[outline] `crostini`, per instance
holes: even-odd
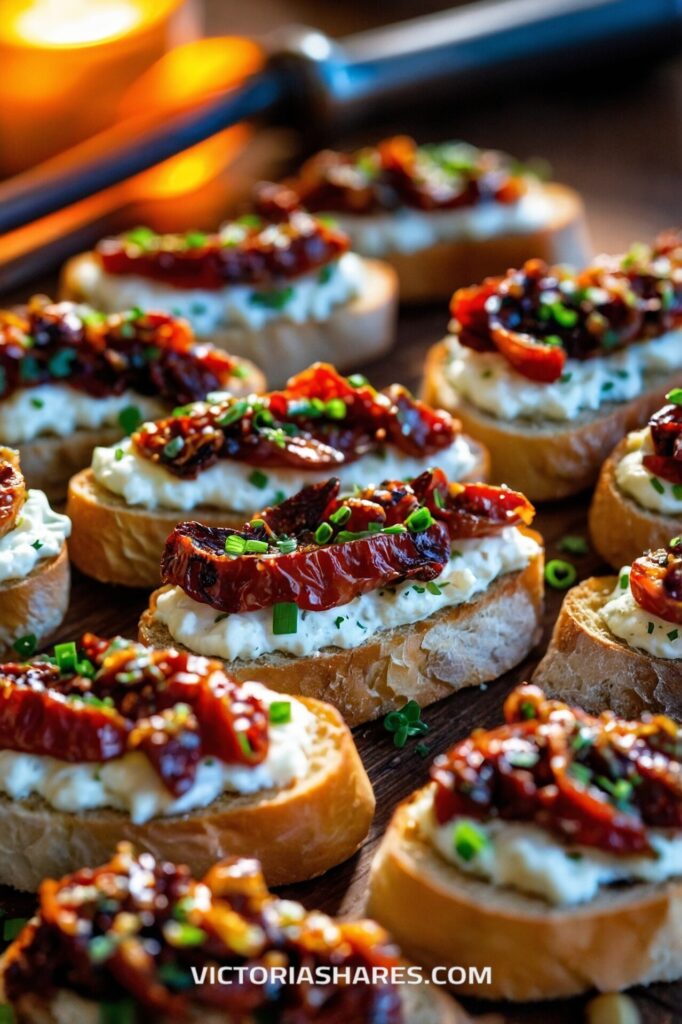
[[[17,451],[0,446],[0,655],[30,653],[62,622],[68,606],[70,586],[70,573],[66,542],[71,524],[67,517],[53,511],[44,493],[38,490],[27,490]]]
[[[642,555],[623,568],[618,576],[589,578],[570,590],[565,598],[547,651],[532,679],[552,694],[577,703],[593,712],[608,707],[622,715],[638,715],[644,710],[663,712],[682,721],[682,538],[676,536],[666,546]]]
[[[54,500],[64,499],[69,476],[88,465],[95,445],[112,443],[146,421],[170,413],[174,407],[206,397],[212,391],[227,391],[238,395],[265,390],[265,377],[252,363],[195,341],[187,322],[166,315],[134,308],[108,316],[90,307],[66,302],[56,303],[37,295],[22,309],[0,311],[0,443],[18,447],[28,485],[42,489]]]
[[[589,990],[614,991],[634,985],[678,979],[682,974],[682,801],[680,787],[682,728],[663,716],[625,722],[604,711],[597,719],[565,704],[548,700],[536,686],[519,686],[505,701],[505,725],[487,731],[477,730],[434,761],[431,782],[398,807],[372,865],[368,909],[414,960],[427,966],[490,967],[487,984],[466,983],[457,991],[521,1001],[568,997]]]
[[[181,523],[168,538],[160,571],[165,586],[154,593],[140,623],[140,640],[158,647],[172,642],[183,648],[220,657],[237,678],[257,678],[276,691],[320,697],[335,705],[353,726],[401,707],[410,699],[424,706],[463,688],[491,680],[519,664],[538,640],[543,601],[543,552],[538,535],[526,531],[535,510],[520,493],[481,484],[449,484],[441,469],[426,471],[410,483],[392,481],[341,496],[338,478],[309,487],[277,507],[266,509],[238,530]]]
[[[166,858],[180,850],[193,872],[205,872],[218,858],[228,855],[258,855],[270,884],[282,884],[316,876],[352,855],[367,834],[375,803],[372,791],[349,732],[336,710],[315,700],[283,699],[257,683],[235,683],[218,662],[168,649],[155,651],[119,637],[109,641],[86,633],[80,643],[57,644],[54,658],[0,665],[0,800],[4,826],[0,867],[0,883],[34,891],[42,878],[101,863],[118,839],[128,839],[158,857]]]
[[[668,403],[652,416],[646,428],[630,433],[619,444],[603,465],[589,512],[589,528],[594,549],[614,568],[631,563],[642,551],[666,546],[670,538],[682,533],[682,389],[677,388],[666,395]]]
[[[555,500],[577,493],[594,484],[603,462],[627,431],[639,426],[662,402],[667,391],[682,381],[682,242],[675,232],[661,235],[653,246],[636,245],[623,257],[600,257],[594,265],[576,273],[535,259],[506,275],[454,293],[450,337],[433,348],[427,359],[424,391],[426,400],[457,413],[467,430],[486,444],[491,453],[493,479],[524,491],[531,500]]]
[[[216,864],[198,881],[186,866],[136,851],[130,843],[119,843],[110,861],[94,868],[83,868],[59,880],[47,879],[40,887],[38,912],[22,929],[0,960],[0,997],[18,1024],[86,1024],[96,1021],[160,1024],[257,1024],[266,1020],[283,1024],[346,1021],[350,1024],[465,1024],[471,1019],[444,993],[420,983],[382,928],[368,920],[342,922],[269,893],[258,860],[234,857]]]
[[[77,475],[70,483],[67,510],[74,524],[70,551],[73,562],[86,573],[103,581],[135,586],[156,586],[159,581],[159,563],[166,538],[177,523],[189,518],[214,526],[240,527],[250,513],[297,493],[307,482],[319,482],[337,473],[346,488],[392,477],[416,476],[435,461],[454,479],[486,478],[488,462],[484,447],[463,435],[449,414],[427,408],[397,384],[377,393],[363,377],[343,378],[331,365],[317,364],[290,380],[284,390],[263,395],[190,406],[168,419],[147,424],[120,445],[96,449],[91,469]]]
[[[299,209],[287,209],[272,200],[267,216],[253,213],[226,224],[212,235],[194,231],[182,236],[158,235],[146,228],[138,228],[120,237],[103,240],[93,252],[78,256],[67,263],[62,276],[62,295],[112,311],[130,305],[160,309],[188,318],[197,336],[264,366],[271,384],[279,386],[314,360],[330,361],[346,370],[384,354],[394,342],[397,307],[397,279],[391,267],[377,260],[366,260],[349,251],[349,238],[335,227]]]
[[[479,149],[462,141],[418,146],[410,137],[398,136],[348,154],[326,150],[312,157],[283,186],[306,208],[332,217],[350,237],[354,250],[365,256],[387,260],[398,273],[402,301],[447,300],[454,288],[499,273],[536,255],[552,262],[584,263],[590,254],[582,201],[572,189],[555,183],[543,183],[531,171],[501,152]]]

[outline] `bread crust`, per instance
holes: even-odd
[[[70,589],[70,571],[66,543],[57,556],[39,561],[30,574],[25,577],[0,584],[0,658],[12,653],[12,641],[33,633],[39,647],[61,623],[67,611]]]
[[[637,718],[645,711],[665,713],[678,720],[682,718],[682,661],[652,657],[644,652],[633,649],[613,635],[601,621],[600,611],[617,584],[617,576],[589,578],[570,590],[565,598],[546,653],[533,675],[533,680],[551,696],[558,697],[570,704],[577,704],[596,714],[607,708],[625,718]]]
[[[74,565],[86,574],[102,582],[134,587],[154,587],[160,582],[160,560],[167,537],[178,523],[190,519],[212,526],[239,528],[244,524],[244,515],[206,507],[199,507],[189,511],[162,509],[151,510],[126,504],[123,498],[108,491],[97,482],[91,469],[85,469],[72,478],[69,485],[66,511],[72,522],[72,532],[69,541],[69,554]]]
[[[667,546],[671,538],[677,536],[682,529],[682,515],[674,516],[664,515],[644,508],[618,487],[615,476],[617,465],[628,452],[628,438],[623,438],[603,465],[588,514],[589,531],[594,548],[609,565],[618,570],[625,565],[629,565],[645,551]]]
[[[664,401],[666,392],[681,381],[682,371],[648,376],[648,390],[629,402],[605,404],[600,410],[583,414],[576,420],[558,423],[548,421],[538,424],[522,420],[504,421],[478,409],[471,403],[459,397],[447,382],[443,372],[447,357],[446,341],[442,341],[431,348],[426,358],[423,391],[424,400],[432,406],[445,408],[461,420],[464,430],[482,442],[490,451],[492,480],[496,483],[503,482],[525,494],[532,501],[554,501],[577,494],[595,484],[603,462],[626,433],[642,424]]]
[[[551,263],[566,263],[581,266],[591,257],[591,251],[582,199],[573,189],[559,183],[547,183],[541,187],[551,204],[552,213],[550,221],[546,227],[527,232],[497,236],[487,239],[466,239],[441,242],[413,253],[390,252],[383,257],[393,266],[398,275],[401,301],[407,303],[448,300],[456,288],[469,285],[486,277],[505,273],[509,268],[521,266],[528,258],[537,257]]]
[[[350,857],[366,838],[375,808],[374,794],[350,733],[335,709],[318,701],[303,699],[302,703],[315,715],[316,725],[309,774],[288,787],[246,795],[226,793],[210,805],[181,815],[154,818],[143,824],[133,824],[126,813],[108,808],[76,813],[57,811],[36,795],[22,801],[0,796],[3,829],[0,835],[0,883],[33,892],[44,877],[59,877],[80,868],[106,862],[117,841],[126,840],[164,860],[180,860],[188,865],[194,875],[201,878],[216,861],[228,855],[255,856],[261,861],[268,884],[274,886],[302,881],[321,874]]]
[[[251,662],[226,662],[229,672],[241,680],[257,679],[273,690],[323,699],[338,708],[349,725],[354,726],[379,717],[413,699],[424,707],[461,689],[495,679],[521,662],[540,639],[543,604],[543,557],[540,552],[523,571],[508,574],[493,582],[484,595],[467,604],[446,608],[424,620],[378,633],[355,649],[327,648],[305,659],[279,653],[263,656]],[[149,608],[140,618],[139,637],[142,642],[155,647],[174,646],[183,650],[183,645],[174,641],[166,627],[153,621],[158,595],[168,588],[162,588],[151,595]]]
[[[334,310],[327,320],[319,322],[310,320],[298,324],[282,319],[272,320],[257,331],[243,326],[220,329],[202,338],[231,353],[251,360],[266,368],[271,387],[281,387],[292,376],[316,361],[329,362],[344,371],[378,358],[394,345],[397,319],[398,281],[396,273],[387,263],[377,260],[365,259],[363,270],[363,291],[356,298]],[[61,297],[79,301],[89,301],[89,296],[82,285],[83,268],[94,259],[93,253],[84,253],[70,259],[63,268],[60,286]]]
[[[431,846],[410,814],[411,803],[422,795],[418,792],[399,806],[377,852],[371,869],[368,911],[390,931],[409,957],[429,967],[449,965],[473,968],[491,967],[491,984],[477,984],[474,978],[457,987],[458,992],[494,999],[532,1001],[573,996],[589,990],[614,991],[635,985],[677,979],[682,972],[682,881],[659,884],[640,884],[602,891],[593,902],[573,908],[553,908],[540,899],[469,877],[445,861]]]

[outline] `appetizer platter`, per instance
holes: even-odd
[[[421,147],[399,137],[352,155],[319,154],[291,180],[255,189],[251,211],[209,234],[161,235],[139,227],[71,261],[44,289],[61,299],[18,295],[0,322],[0,528],[0,739],[0,906],[7,949],[0,964],[0,988],[18,1023],[106,1020],[132,1022],[300,1020],[460,1024],[492,1010],[509,1023],[576,1020],[594,994],[632,989],[626,1007],[682,1004],[680,911],[682,792],[682,573],[682,425],[682,241],[672,229],[621,254],[589,258],[579,198],[561,186],[541,186],[499,154],[463,146]],[[289,993],[285,1015],[277,989],[192,997],[189,965],[298,962],[303,950],[314,959],[386,967],[401,962],[465,972],[447,988],[372,986]],[[427,307],[411,305],[437,291],[404,289],[419,261],[445,264],[451,292]],[[423,242],[400,252],[385,222],[391,215]],[[571,206],[566,223],[532,220],[542,205]],[[50,980],[44,997],[30,990],[37,963]],[[490,967],[488,982],[468,970]]]

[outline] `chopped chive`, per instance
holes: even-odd
[[[259,489],[264,489],[268,483],[268,478],[266,474],[259,470],[255,470],[249,475],[248,480],[251,484]]]
[[[117,447],[115,450],[115,461],[120,461],[123,459],[125,452],[124,454],[124,449]]]
[[[134,405],[123,407],[118,415],[118,422],[125,435],[129,435],[139,428],[143,420],[142,416],[138,407]]]
[[[269,713],[269,721],[273,724],[284,724],[291,721],[292,713],[291,701],[275,701],[270,704]]]
[[[655,627],[653,622],[652,621],[648,621],[647,628],[647,633],[650,635],[654,633],[654,631]]]
[[[407,527],[402,524],[396,524],[391,526],[383,528],[381,532],[386,535],[395,535],[407,532]]]
[[[21,657],[26,658],[30,657],[35,652],[37,645],[37,637],[33,634],[28,634],[15,640],[12,645],[13,648]]]
[[[318,282],[323,285],[328,283],[332,277],[333,269],[331,265],[326,265],[321,267],[318,273]]]
[[[622,573],[619,577],[619,585],[620,589],[627,589],[629,582],[629,573]]]
[[[292,554],[297,548],[297,540],[294,538],[283,538],[276,541],[277,547],[282,554]]]
[[[340,420],[344,419],[347,413],[347,407],[345,402],[339,398],[328,400],[325,406],[325,412],[327,417],[333,420]]]
[[[232,405],[225,414],[221,418],[217,420],[217,425],[221,427],[227,427],[241,419],[249,407],[249,403],[244,400],[240,400]]]
[[[340,615],[336,617],[335,621],[335,625],[338,630],[345,619],[345,616],[341,615]]]
[[[163,926],[164,937],[169,944],[176,947],[190,947],[202,945],[207,937],[206,932],[202,929],[188,923],[189,922],[168,921]],[[237,737],[246,736],[242,733],[237,733]]]
[[[665,487],[657,477],[653,476],[650,479],[650,483],[652,487],[657,493],[661,494],[665,494]]]
[[[268,292],[253,292],[249,300],[252,305],[259,306],[267,309],[280,310],[284,308],[293,296],[295,290],[291,285],[285,288]]]
[[[60,673],[65,674],[68,672],[75,672],[77,667],[78,657],[76,645],[74,641],[55,645],[54,654]]]
[[[238,534],[229,534],[226,538],[224,546],[224,550],[227,555],[234,556],[240,556],[245,553],[246,544],[246,540]]]
[[[326,543],[333,537],[333,528],[329,523],[323,522],[316,530],[314,536],[316,543],[321,545]]]
[[[562,590],[568,589],[576,582],[578,575],[576,568],[570,563],[559,559],[553,559],[548,562],[545,568],[544,574],[546,582],[555,589]]]
[[[207,235],[200,231],[188,231],[184,237],[185,246],[190,249],[201,248],[207,243]]]
[[[672,642],[677,640],[679,635],[679,631],[677,629],[673,629],[673,630],[667,633],[667,639]]]
[[[358,373],[350,375],[347,379],[349,384],[354,388],[359,388],[365,386],[369,383],[367,378],[363,375]]]
[[[243,754],[248,757],[253,754],[253,749],[247,733],[243,731],[238,731],[236,735],[237,740]]]
[[[72,371],[73,364],[77,358],[77,352],[73,349],[63,349],[52,356],[48,361],[48,369],[51,375],[56,378],[64,378],[69,376]]]
[[[264,528],[265,524],[264,520],[260,518],[255,518],[250,521],[250,526],[254,529],[259,529]]]
[[[682,405],[682,388],[674,388],[666,394],[666,400],[676,405]]]
[[[456,853],[464,862],[469,862],[479,855],[488,846],[488,840],[485,834],[471,822],[459,821],[455,827],[453,835],[453,842]]]
[[[255,539],[248,539],[245,543],[245,553],[256,554],[263,554],[267,552],[269,547],[267,542]]]
[[[34,397],[31,400],[31,404],[33,408],[38,409],[42,409],[44,406],[44,400],[40,398]]]
[[[445,508],[446,504],[445,500],[439,490],[435,489],[433,494],[435,505],[441,510]]]
[[[584,786],[589,786],[592,781],[592,772],[589,767],[579,762],[574,762],[570,765],[569,774]]]
[[[292,602],[279,602],[273,606],[272,631],[274,635],[287,635],[296,633],[298,626],[298,608],[296,604]]]
[[[172,459],[176,457],[184,447],[185,442],[182,436],[179,435],[174,437],[165,444],[163,448],[163,453],[167,458]]]
[[[673,484],[672,489],[673,495],[676,500],[682,500],[682,484]]]
[[[349,506],[341,506],[329,516],[329,520],[335,525],[345,525],[351,517],[352,511]]]
[[[38,551],[44,546],[42,542],[38,539],[37,539],[32,542],[31,547],[37,551]]]
[[[426,585],[427,590],[433,595],[438,596],[442,594],[441,588],[433,581],[429,581]]]
[[[423,532],[433,525],[435,521],[432,516],[428,508],[420,507],[412,512],[406,519],[405,524],[411,532]]]
[[[589,551],[589,546],[587,541],[584,537],[576,535],[566,535],[559,540],[558,550],[575,555],[586,555]]]

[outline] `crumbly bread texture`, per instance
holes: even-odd
[[[615,474],[617,465],[628,452],[628,439],[624,438],[603,465],[589,512],[589,531],[594,548],[610,566],[618,570],[640,556],[643,551],[667,546],[670,539],[682,533],[682,515],[676,516],[664,515],[644,508],[618,487]]]
[[[122,431],[117,425],[95,429],[80,429],[66,437],[42,436],[16,446],[20,454],[21,466],[28,487],[43,490],[51,502],[61,502],[65,499],[70,478],[85,467],[90,465],[94,447],[108,446],[121,439]],[[266,381],[262,372],[252,364],[247,364],[248,374],[244,379],[234,379],[233,393],[239,395],[265,391]]]
[[[240,529],[248,517],[246,513],[200,507],[186,511],[159,508],[151,510],[127,505],[123,498],[110,492],[96,481],[90,468],[75,475],[69,483],[67,510],[73,524],[69,548],[71,560],[84,573],[101,581],[135,587],[154,587],[160,583],[160,561],[166,539],[177,523],[190,520],[212,525]],[[468,439],[477,460],[467,480],[487,480],[489,472],[489,457],[485,448],[472,439]]]
[[[447,301],[457,287],[470,285],[487,277],[505,273],[509,267],[521,266],[528,258],[537,257],[551,263],[566,263],[581,266],[589,260],[591,252],[582,200],[572,188],[556,183],[547,183],[541,187],[551,206],[551,214],[548,224],[543,228],[484,239],[466,239],[440,242],[428,248],[411,253],[393,252],[385,256],[398,273],[401,302]]]
[[[153,510],[127,505],[124,499],[101,486],[96,480],[91,469],[86,469],[74,476],[69,485],[66,511],[72,522],[69,551],[72,562],[84,573],[102,582],[135,587],[154,587],[160,582],[160,561],[167,537],[179,522],[190,520],[213,526],[240,528],[245,520],[245,515],[207,507],[200,507],[187,511],[158,508]]]
[[[25,995],[13,1005],[16,1024],[100,1024],[101,1019],[99,1005],[92,1000],[88,1000],[69,990],[61,990],[50,1000],[36,992]],[[400,990],[405,1024],[472,1024],[472,1018],[451,998],[444,992],[432,986],[428,988],[423,985],[404,985]],[[192,1006],[187,1015],[182,1018],[181,1024],[258,1024],[257,1018],[241,1014],[237,1017],[227,1017],[223,1011],[210,1009],[205,1003]],[[152,1024],[178,1024],[178,1017],[150,1016],[146,1010],[143,1018]],[[0,960],[0,999],[2,999],[2,974],[6,957]]]
[[[410,810],[410,804],[422,794],[417,793],[398,808],[378,850],[371,869],[368,912],[387,928],[411,959],[428,967],[459,965],[467,969],[491,967],[491,984],[479,984],[474,980],[457,987],[457,992],[493,999],[528,1001],[569,997],[589,990],[616,991],[633,985],[676,980],[682,973],[682,882],[626,885],[603,890],[592,902],[572,908],[553,908],[541,899],[492,885],[465,874],[442,858],[423,835]]]
[[[565,597],[547,652],[534,673],[533,682],[542,687],[549,696],[556,697],[570,704],[577,704],[595,715],[607,708],[624,718],[638,718],[643,711],[662,712],[678,720],[682,719],[682,660],[656,658],[632,648],[611,633],[601,618],[600,612],[616,586],[617,576],[589,578],[570,590]]]
[[[355,649],[326,648],[309,657],[299,657],[275,652],[250,662],[236,661],[226,664],[230,673],[243,680],[256,679],[275,691],[324,699],[339,709],[349,725],[354,726],[383,715],[413,699],[424,707],[458,690],[495,679],[521,662],[540,638],[543,603],[543,557],[540,552],[523,571],[508,574],[493,582],[483,595],[469,603],[446,608],[424,620],[380,632]],[[157,598],[164,588],[151,594],[149,609],[140,618],[139,639],[150,646],[183,648],[154,617]]]
[[[309,320],[298,324],[283,318],[274,319],[257,330],[242,326],[219,329],[201,340],[207,340],[235,355],[250,359],[267,369],[268,381],[273,388],[283,386],[288,378],[316,361],[333,363],[341,372],[378,358],[387,352],[395,341],[398,295],[397,273],[386,263],[370,259],[364,260],[362,293],[349,302],[337,307],[325,321]],[[85,253],[71,259],[64,267],[61,282],[61,297],[79,301],[90,301],[86,283],[91,277],[91,265],[95,258],[94,253]]]
[[[4,825],[0,837],[0,882],[22,890],[34,891],[44,877],[58,877],[84,866],[94,866],[106,862],[118,841],[127,840],[159,859],[183,861],[196,876],[203,876],[216,861],[231,855],[258,857],[270,887],[313,878],[350,857],[365,839],[373,816],[375,802],[372,788],[347,727],[335,709],[312,699],[303,701],[316,718],[308,775],[287,787],[245,795],[225,793],[210,805],[181,815],[154,818],[143,824],[133,824],[126,813],[110,808],[74,813],[55,810],[37,795],[20,801],[0,795],[0,811]]]
[[[23,578],[0,583],[0,658],[12,654],[12,642],[22,637],[33,634],[39,647],[61,623],[67,611],[70,591],[70,571],[66,543],[57,556],[39,561],[30,574]]]
[[[490,415],[459,396],[445,378],[444,371],[447,360],[447,344],[443,341],[431,348],[426,358],[423,397],[430,405],[447,409],[461,421],[466,432],[472,434],[488,448],[491,458],[491,477],[494,483],[503,483],[523,492],[531,501],[553,501],[577,494],[595,484],[603,461],[627,432],[640,426],[664,402],[666,392],[680,383],[681,371],[648,375],[647,390],[630,402],[604,404],[599,411],[585,413],[573,420],[559,423],[552,421],[537,423],[520,419],[508,421]]]

